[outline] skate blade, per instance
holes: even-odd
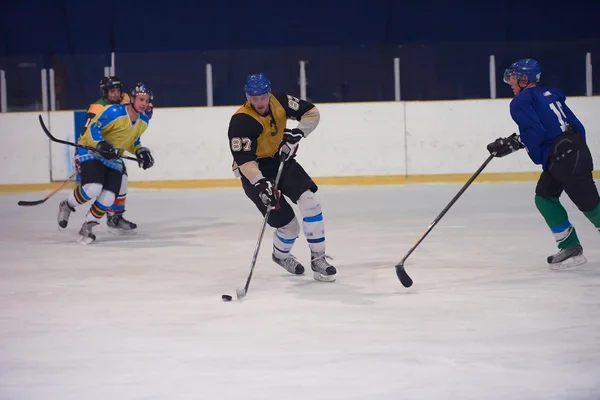
[[[578,256],[572,257],[560,263],[548,264],[548,268],[553,271],[560,271],[572,269],[577,266],[581,265],[587,262],[586,258],[583,254]]]
[[[118,228],[108,227],[107,225],[107,230],[111,235],[118,236],[128,236],[135,235],[137,234],[137,230],[127,230]]]
[[[324,275],[318,272],[314,271],[313,272],[313,277],[316,281],[325,282],[331,283],[336,281],[335,275]]]
[[[76,241],[77,243],[82,245],[86,245],[90,244],[96,240],[94,238],[86,237],[80,235],[77,239]]]

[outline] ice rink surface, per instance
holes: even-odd
[[[553,237],[533,204],[534,183],[475,184],[465,193],[405,264],[416,284],[407,290],[397,279],[393,268],[462,186],[451,184],[368,187],[323,187],[318,191],[323,204],[329,255],[339,274],[335,284],[315,282],[309,270],[305,276],[292,276],[271,261],[272,228],[267,229],[247,299],[223,303],[220,296],[244,285],[261,222],[261,216],[240,189],[172,190],[130,190],[126,216],[140,226],[136,236],[109,235],[104,220],[95,230],[99,240],[88,247],[74,243],[88,206],[78,208],[65,232],[56,230],[57,203],[69,193],[63,191],[43,205],[19,208],[16,201],[41,199],[46,193],[0,194],[0,400],[233,399],[600,399],[600,235],[564,195],[562,199],[585,249],[588,263],[572,271],[550,272],[545,257],[556,251]],[[301,233],[293,253],[309,268],[309,249]]]

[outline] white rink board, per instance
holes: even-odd
[[[319,106],[321,121],[319,127],[300,143],[297,159],[313,176],[358,176],[381,175],[404,175],[406,171],[405,165],[404,122],[404,103],[391,103],[359,103],[347,104],[343,106],[331,104]]]
[[[313,177],[390,176],[472,173],[487,157],[486,144],[498,137],[509,135],[517,129],[509,114],[508,106],[510,99],[425,102],[400,102],[317,104],[321,114],[321,124],[309,137],[301,142],[298,159]],[[152,150],[157,163],[151,170],[142,171],[134,163],[128,162],[130,181],[170,181],[224,179],[233,178],[227,135],[229,120],[238,107],[157,108],[149,127],[141,142]],[[68,164],[74,149],[53,143],[50,153],[48,142],[37,121],[37,113],[0,114],[0,143],[4,148],[17,149],[0,156],[0,184],[48,183],[50,179],[63,181],[72,171],[72,165]],[[588,131],[589,144],[597,166],[600,162],[600,138],[596,133],[600,126],[600,97],[568,98],[567,103],[579,117]],[[506,173],[540,171],[539,167],[530,162],[527,153],[523,151],[489,164],[485,172]],[[55,137],[71,141],[74,136],[73,112],[44,112],[45,120]],[[288,127],[294,127],[297,123],[289,120]]]
[[[51,143],[52,179],[56,181],[64,180],[74,172],[74,167],[72,162],[75,151],[74,147],[52,142]],[[60,112],[52,112],[43,114],[44,122],[53,135],[58,139],[73,142],[75,138],[75,132],[73,112],[66,111]],[[40,126],[38,134],[44,135]]]
[[[37,113],[25,112],[21,113],[0,113],[0,161],[0,184],[27,184],[46,183],[50,181],[50,141],[40,128]]]
[[[406,131],[408,162],[407,169],[409,175],[459,173],[473,173],[489,155],[486,150],[487,144],[499,137],[505,137],[516,131],[517,127],[510,117],[508,110],[510,100],[481,100],[433,102],[406,102],[407,127]],[[532,172],[537,171],[541,168],[533,164],[524,151],[489,164],[485,172]]]

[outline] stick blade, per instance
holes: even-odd
[[[33,201],[19,201],[18,204],[20,206],[33,206],[41,204],[45,202],[45,199],[41,200]]]
[[[413,281],[410,277],[406,271],[404,266],[403,263],[401,263],[395,266],[396,272],[396,274],[398,278],[404,287],[408,288],[412,286],[413,282]]]
[[[245,289],[236,289],[236,292],[237,300],[241,300],[246,296],[247,292]]]

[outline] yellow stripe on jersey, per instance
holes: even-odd
[[[104,109],[106,106],[103,105],[98,103],[94,103],[90,105],[87,111],[88,114],[92,114],[97,115],[101,113]]]
[[[254,118],[262,125],[263,129],[257,140],[257,147],[256,154],[257,158],[264,158],[271,157],[277,153],[280,144],[283,137],[284,129],[286,128],[287,118],[285,110],[275,96],[271,96],[269,104],[271,112],[268,116],[263,116],[257,113],[252,107],[249,102],[244,103],[233,115],[242,113],[246,114]]]

